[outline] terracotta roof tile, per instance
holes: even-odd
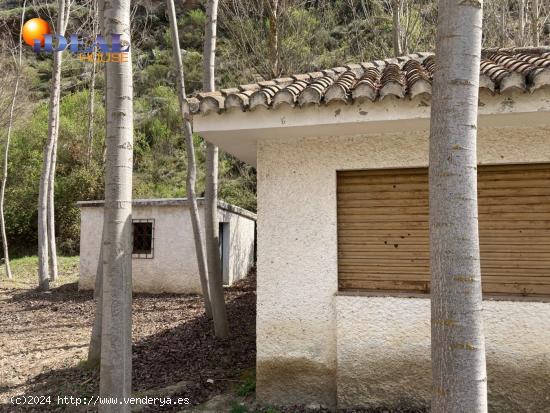
[[[431,53],[416,53],[396,58],[344,65],[316,72],[292,75],[275,79],[210,93],[200,93],[186,100],[186,110],[192,114],[197,113],[221,112],[236,109],[243,111],[252,110],[259,106],[273,110],[284,104],[294,107],[325,104],[333,102],[351,103],[367,99],[374,102],[389,96],[412,99],[422,94],[431,95],[432,80],[436,67],[436,57]],[[486,89],[493,93],[504,93],[509,90],[533,91],[543,87],[550,87],[550,47],[516,48],[508,49],[496,48],[483,50],[480,68],[480,89]]]

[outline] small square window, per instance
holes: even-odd
[[[154,251],[154,220],[133,220],[133,258],[152,259]]]

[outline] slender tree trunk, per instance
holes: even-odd
[[[228,324],[224,298],[223,283],[220,263],[218,214],[217,205],[218,167],[218,148],[208,142],[207,147],[207,170],[205,194],[205,225],[207,260],[209,290],[213,316],[215,333],[217,337],[228,337]],[[206,92],[215,91],[215,63],[217,12],[218,0],[208,0],[204,45],[203,87]]]
[[[482,31],[482,0],[458,1],[453,0],[439,0],[436,52],[438,69],[434,75],[429,158],[431,277],[431,324],[433,388],[432,413],[468,412],[473,413],[487,412],[487,382],[483,325],[477,201],[477,165],[476,152],[477,110]]]
[[[392,9],[393,25],[393,43],[394,53],[397,58],[403,54],[401,41],[402,37],[402,33],[400,17],[401,13],[401,6],[402,8],[401,0],[394,0]]]
[[[226,309],[224,298],[223,281],[220,262],[219,235],[219,226],[217,206],[218,202],[217,189],[218,191],[218,148],[210,143],[207,143],[207,153],[206,166],[207,170],[205,198],[205,221],[206,245],[208,253],[209,287],[210,294],[213,311],[215,333],[217,337],[227,337],[229,333]]]
[[[102,323],[100,376],[100,397],[115,397],[120,400],[131,395],[132,363],[131,318],[132,306],[132,177],[133,155],[133,100],[132,61],[129,50],[127,61],[120,63],[105,63],[106,81],[106,154],[103,258]],[[116,33],[121,35],[121,45],[123,49],[130,45],[130,0],[105,0],[102,9],[103,35],[107,38]],[[100,405],[99,412],[130,412],[130,405]]]
[[[186,98],[184,73],[178,32],[176,14],[173,0],[167,0],[167,5],[170,23],[174,58],[176,69],[178,96],[183,125],[184,138],[186,143],[187,159],[187,168],[186,187],[194,239],[201,286],[205,303],[205,311],[208,317],[212,318],[212,310],[209,296],[208,283],[207,266],[204,243],[196,194],[196,163],[191,121],[190,120],[190,114],[184,111],[184,102]]]
[[[87,144],[86,165],[89,166],[92,160],[93,152],[94,126],[95,104],[95,92],[96,70],[96,61],[94,57],[91,66],[91,74],[89,87],[88,112]],[[92,35],[94,39],[98,32],[98,9],[96,1],[91,4],[94,10],[93,15],[93,23],[92,21],[93,31]]]
[[[525,0],[519,0],[518,6],[519,8],[519,31],[518,35],[517,44],[519,46],[524,46],[525,36]]]
[[[539,47],[540,43],[540,39],[539,18],[539,1],[537,0],[532,0],[532,22],[533,42],[533,46],[538,47]]]
[[[103,268],[104,264],[103,255],[103,250],[104,236],[102,232],[101,241],[99,247],[99,254],[96,275],[94,290],[94,298],[96,305],[95,310],[94,319],[88,353],[88,364],[92,366],[99,366],[101,359],[101,343],[102,321],[102,316],[103,304],[102,300],[103,292]]]
[[[49,242],[50,238],[48,228],[49,218],[48,207],[50,191],[50,181],[52,174],[52,154],[57,143],[57,139],[59,130],[59,112],[61,81],[61,74],[62,52],[54,52],[50,98],[49,106],[48,129],[48,135],[45,147],[43,153],[43,165],[40,180],[39,189],[38,212],[38,230],[39,290],[48,290],[50,277]],[[59,0],[57,26],[57,33],[64,34],[65,10],[65,0]]]
[[[274,78],[279,77],[281,73],[280,56],[279,49],[280,51],[279,36],[279,0],[268,0],[269,14],[269,36],[268,45],[271,63],[272,77]]]
[[[14,115],[22,68],[22,30],[24,22],[26,7],[26,0],[24,0],[21,17],[18,53],[18,59],[14,58],[14,62],[16,66],[16,76],[10,108],[7,133],[4,150],[3,174],[0,189],[0,225],[1,229],[4,258],[5,269],[8,279],[12,279],[13,277],[11,270],[9,254],[9,247],[6,233],[4,208],[6,187],[8,176],[9,151],[14,120]]]
[[[57,280],[58,276],[57,253],[56,242],[55,219],[55,174],[56,170],[57,148],[58,143],[56,138],[53,146],[51,155],[50,166],[50,174],[48,186],[48,196],[47,215],[48,222],[47,226],[49,261],[49,270],[50,280],[53,281]],[[58,113],[58,118],[57,122],[59,125],[59,110]]]

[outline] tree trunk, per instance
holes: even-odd
[[[178,96],[183,125],[184,139],[186,144],[187,158],[187,167],[186,188],[194,239],[201,286],[205,304],[205,311],[208,317],[212,319],[212,312],[208,288],[207,262],[204,247],[204,243],[199,211],[195,189],[196,187],[196,162],[190,114],[184,110],[184,102],[186,98],[185,85],[185,81],[179,38],[175,8],[173,0],[167,0],[167,5],[170,23],[174,59],[176,67],[177,86]]]
[[[57,252],[56,245],[55,216],[55,177],[57,153],[57,147],[58,143],[56,138],[52,149],[50,165],[50,174],[48,186],[48,195],[47,216],[48,222],[47,226],[49,261],[49,273],[51,281],[56,281],[58,277]],[[58,113],[58,118],[57,122],[59,125],[59,110]]]
[[[9,247],[6,233],[4,208],[5,198],[5,193],[8,176],[9,151],[11,140],[11,135],[13,127],[14,117],[14,112],[17,98],[22,68],[22,31],[24,22],[26,7],[26,0],[25,0],[22,7],[18,52],[18,59],[13,58],[16,65],[16,77],[13,89],[13,93],[10,108],[8,123],[7,133],[4,150],[3,174],[0,189],[0,223],[4,257],[5,270],[8,279],[12,279],[13,277],[11,270],[9,255]]]
[[[94,299],[96,304],[94,318],[88,353],[88,364],[91,366],[99,366],[101,359],[102,311],[103,302],[102,300],[103,292],[103,267],[104,263],[103,256],[103,250],[104,236],[102,232],[97,268],[94,290]]]
[[[89,91],[88,110],[87,146],[86,161],[86,165],[89,166],[92,160],[93,152],[94,125],[95,105],[95,92],[96,70],[96,61],[94,57],[91,66],[90,82],[88,90]],[[92,37],[95,38],[98,32],[98,11],[97,4],[95,1],[91,3],[94,10],[92,20],[93,18],[92,25],[93,28],[92,33]]]
[[[50,272],[49,268],[50,264],[49,256],[50,240],[48,228],[49,224],[49,216],[48,209],[50,190],[50,180],[52,176],[52,154],[57,143],[57,139],[59,130],[59,112],[61,81],[61,74],[62,52],[54,52],[48,121],[48,135],[43,154],[43,165],[40,180],[39,188],[38,211],[38,254],[39,266],[38,270],[39,282],[39,290],[43,291],[49,289]],[[63,35],[64,31],[65,11],[65,0],[59,0],[58,7],[57,33]]]
[[[132,306],[132,177],[133,155],[133,94],[131,52],[127,51],[127,62],[105,64],[106,80],[106,159],[105,182],[103,268],[101,357],[100,372],[100,396],[122,398],[131,396],[132,363],[131,318]],[[112,33],[120,33],[122,50],[130,45],[130,0],[105,0],[102,9],[103,35],[109,38]],[[130,412],[130,405],[100,405],[99,412]]]
[[[537,0],[532,0],[532,22],[533,42],[533,46],[538,47],[539,47],[540,43],[540,39],[539,18],[539,1]]]
[[[209,288],[213,312],[214,326],[216,336],[221,338],[229,336],[228,323],[224,298],[223,281],[220,262],[219,235],[219,226],[217,206],[218,200],[217,192],[218,186],[218,148],[210,143],[207,143],[207,153],[206,166],[207,170],[205,198],[205,220],[206,246],[208,254]]]
[[[518,4],[519,10],[519,30],[517,42],[517,46],[523,47],[524,46],[525,34],[525,0],[520,0]]]
[[[393,43],[394,53],[396,57],[402,56],[402,47],[401,43],[402,33],[400,17],[401,11],[401,0],[394,0],[392,9],[393,25]]]
[[[281,74],[279,46],[279,0],[268,0],[269,16],[269,35],[268,44],[269,52],[271,63],[272,78],[279,77]]]
[[[208,142],[207,147],[207,169],[205,195],[205,226],[207,261],[209,290],[213,316],[215,333],[217,337],[228,337],[228,324],[224,298],[223,283],[220,264],[219,235],[217,203],[218,169],[218,148]],[[203,87],[206,92],[215,91],[215,75],[214,71],[215,65],[216,33],[218,0],[209,0],[207,7],[207,18],[205,30],[204,48]]]
[[[477,167],[476,150],[477,110],[482,31],[482,0],[459,2],[452,0],[439,0],[436,55],[438,69],[434,75],[429,158],[431,277],[431,337],[433,384],[432,413],[470,412],[475,413],[487,412],[487,383],[483,326],[477,202]]]

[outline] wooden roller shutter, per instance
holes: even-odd
[[[353,171],[343,171],[337,173],[339,285],[340,290],[383,291],[429,293],[428,172],[427,168]],[[481,262],[483,290],[485,294],[538,296],[550,294],[550,164],[532,165],[480,166],[478,170],[478,195]]]

